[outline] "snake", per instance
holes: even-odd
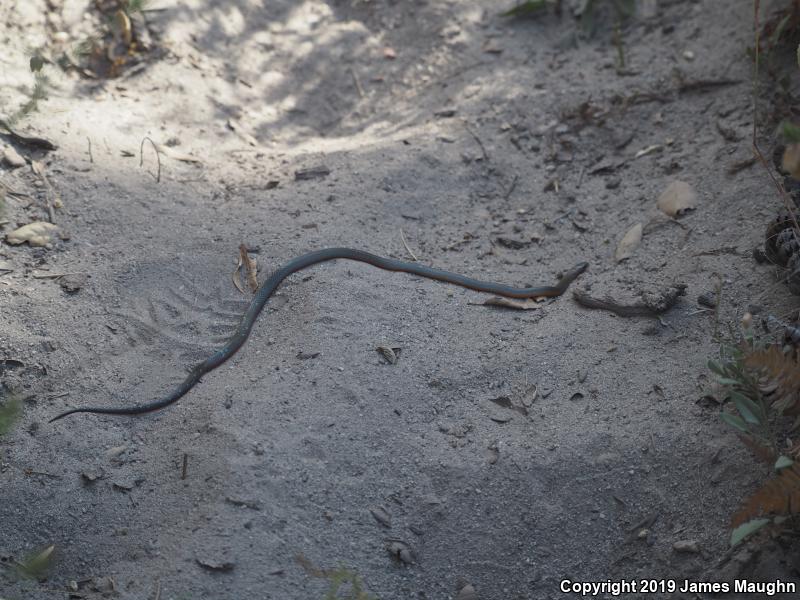
[[[256,321],[270,298],[286,278],[297,272],[317,264],[338,259],[344,259],[365,263],[384,270],[407,273],[477,291],[518,299],[561,296],[578,276],[586,270],[588,263],[582,262],[563,274],[554,286],[517,287],[474,279],[466,276],[423,265],[380,256],[360,250],[348,248],[327,248],[309,252],[291,260],[275,271],[259,286],[233,334],[221,348],[190,370],[188,376],[166,396],[148,403],[117,407],[97,407],[91,406],[72,408],[51,419],[50,423],[76,413],[87,413],[131,416],[154,412],[172,405],[184,396],[208,373],[217,368],[233,356],[247,340]]]

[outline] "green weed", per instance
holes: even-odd
[[[299,555],[294,558],[310,576],[327,580],[329,585],[325,600],[378,600],[378,598],[365,591],[363,582],[356,572],[342,567],[335,569],[321,569],[315,566],[304,556]]]

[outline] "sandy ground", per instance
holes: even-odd
[[[751,4],[667,0],[623,28],[626,68],[619,74],[610,18],[602,17],[593,39],[581,34],[570,14],[516,22],[499,16],[506,4],[478,0],[155,2],[146,18],[161,55],[122,79],[90,81],[52,71],[51,97],[20,128],[57,142],[57,152],[33,152],[63,203],[54,220],[69,237],[47,248],[1,245],[0,326],[0,378],[26,398],[22,421],[0,444],[0,558],[6,564],[53,543],[55,564],[44,582],[0,578],[4,600],[65,598],[72,581],[78,598],[113,597],[142,600],[324,598],[329,585],[296,561],[298,554],[320,569],[348,568],[381,600],[467,598],[467,582],[481,599],[560,599],[560,582],[656,578],[731,581],[736,578],[799,580],[797,555],[770,541],[728,553],[729,516],[765,474],[719,418],[720,407],[702,400],[710,383],[704,363],[716,352],[714,314],[696,305],[697,295],[723,287],[718,327],[734,326],[750,303],[780,315],[795,305],[769,268],[754,264],[751,253],[780,201],[758,165],[729,176],[727,167],[750,156],[751,100]],[[293,276],[270,303],[244,349],[170,410],[135,419],[77,415],[51,425],[47,419],[73,405],[139,403],[162,396],[231,332],[248,299],[230,283],[241,242],[257,253],[262,279],[282,262],[315,248],[349,246],[464,273],[511,284],[547,284],[582,259],[591,264],[576,286],[624,298],[681,281],[688,295],[662,319],[624,318],[579,307],[568,294],[528,312],[480,306],[484,295],[354,263],[330,263]],[[81,1],[5,0],[0,8],[2,107],[17,107],[31,81],[27,53],[63,30],[75,38],[95,26]],[[46,189],[30,169],[3,167],[2,181],[24,195],[6,197],[4,232],[45,217]],[[698,193],[698,208],[673,224],[655,210],[657,196],[675,178],[688,182]],[[627,262],[613,259],[618,240],[636,223],[646,224],[643,241]],[[160,174],[149,142],[138,165],[144,137],[200,161],[192,164],[161,155]],[[88,273],[83,289],[68,294],[52,276]],[[386,364],[376,347],[402,348],[397,364]],[[386,550],[392,542],[409,551],[411,565]],[[693,87],[684,83],[725,79],[729,85]],[[321,167],[330,172],[305,180],[302,171]],[[675,542],[687,542],[694,552],[676,552]]]

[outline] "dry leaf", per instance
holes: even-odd
[[[387,528],[391,528],[391,517],[387,511],[381,506],[377,506],[369,509],[370,512],[377,522],[383,526]]]
[[[161,144],[154,144],[158,152],[172,159],[184,162],[198,163],[202,162],[200,159],[185,153],[178,151],[171,147]]]
[[[255,147],[258,146],[258,142],[255,137],[245,131],[243,127],[239,122],[234,119],[229,119],[227,122],[227,126],[238,135],[246,142],[250,145]]]
[[[778,475],[769,480],[744,503],[743,507],[732,517],[732,527],[736,527],[748,521],[762,516],[779,515],[788,516],[800,514],[800,463],[794,463],[789,467],[781,469]]]
[[[688,183],[678,180],[670,183],[657,199],[657,207],[663,212],[671,217],[679,216],[690,210],[695,209],[697,202],[697,196],[694,190]]]
[[[459,591],[456,600],[478,600],[479,597],[473,585],[467,582]]]
[[[131,45],[133,37],[131,22],[127,14],[122,10],[118,10],[113,16],[111,23],[111,27],[116,43],[123,43],[126,47]]]
[[[85,285],[88,280],[88,274],[84,273],[71,273],[69,274],[65,274],[58,278],[60,287],[68,293],[73,293],[78,291]]]
[[[258,289],[257,272],[257,264],[256,259],[249,257],[248,250],[245,244],[240,244],[240,260],[245,267],[248,284],[252,291],[254,292]]]
[[[782,159],[782,169],[795,179],[800,179],[800,143],[788,144],[784,151]]]
[[[651,145],[639,151],[635,154],[634,158],[637,159],[659,151],[663,148],[661,145]]]
[[[37,246],[41,247],[45,246],[51,242],[53,236],[58,229],[56,225],[46,222],[39,222],[37,221],[21,227],[7,234],[6,240],[9,244],[18,245],[27,242],[32,246]]]
[[[390,364],[396,364],[398,361],[401,348],[381,345],[381,346],[376,347],[376,351]]]
[[[542,303],[538,300],[533,298],[519,300],[502,297],[492,297],[481,303],[470,303],[471,305],[494,306],[509,308],[520,310],[534,310],[541,307]]]
[[[237,260],[237,264],[235,269],[231,276],[232,282],[237,289],[240,293],[244,294],[246,293],[241,281],[240,273],[243,265],[242,259],[240,254]]]
[[[636,249],[639,245],[642,239],[643,227],[642,223],[637,223],[628,230],[618,245],[615,254],[615,261],[620,262],[629,258],[633,255]]]
[[[220,572],[227,572],[233,570],[235,563],[228,561],[224,561],[207,558],[196,558],[197,563],[202,567],[208,570]]]

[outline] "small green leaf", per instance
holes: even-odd
[[[36,54],[30,58],[29,64],[31,72],[39,72],[43,68],[44,64],[44,59],[40,55]]]
[[[764,527],[766,525],[770,523],[771,519],[761,518],[749,521],[736,528],[732,531],[730,543],[731,546],[736,546],[747,537]]]
[[[775,471],[779,471],[785,468],[792,466],[795,463],[792,459],[784,455],[778,456],[778,458],[774,466]]]
[[[615,0],[614,4],[619,14],[620,14],[624,17],[630,17],[634,15],[636,8],[636,4],[635,0]]]
[[[721,413],[721,417],[725,422],[744,433],[748,433],[749,431],[745,421],[741,418],[735,415],[725,412]]]
[[[791,123],[787,121],[784,121],[781,126],[782,134],[784,138],[787,143],[796,143],[800,142],[800,127]]]
[[[730,386],[739,384],[738,380],[726,377],[719,377],[718,376],[717,381],[720,385],[730,385]]]
[[[713,360],[709,360],[707,364],[708,368],[714,373],[722,377],[724,377],[725,374],[720,364]]]
[[[733,391],[730,396],[743,419],[750,424],[760,424],[761,420],[758,415],[760,414],[761,410],[757,404],[739,392]]]
[[[768,42],[768,46],[772,47],[776,46],[781,39],[791,16],[791,13],[787,13],[780,21],[775,29]]]
[[[6,434],[18,418],[21,411],[21,403],[18,397],[11,395],[10,396],[3,405],[0,405],[0,435]]]
[[[17,565],[17,569],[23,576],[34,579],[41,579],[52,564],[52,554],[55,549],[55,545],[50,545],[42,551],[30,557]]]
[[[529,0],[520,4],[501,14],[501,16],[526,17],[537,14],[546,8],[547,0]]]

